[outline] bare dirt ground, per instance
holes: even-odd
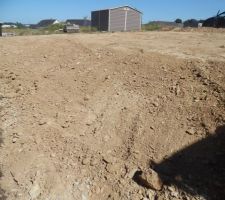
[[[81,34],[0,38],[0,120],[1,152],[0,156],[1,178],[0,199],[19,200],[37,199],[42,200],[72,200],[76,199],[89,200],[108,199],[159,200],[225,199],[225,100],[225,33],[189,32],[141,32],[139,33],[127,33]],[[140,181],[140,174],[152,168],[164,185],[157,191]]]

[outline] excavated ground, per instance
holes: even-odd
[[[116,33],[82,34],[0,38],[0,126],[1,152],[0,156],[1,176],[0,199],[19,200],[37,199],[42,200],[69,200],[80,199],[84,200],[111,199],[153,200],[174,199],[225,199],[225,159],[225,37],[224,33],[190,32],[155,32],[143,33]],[[164,184],[161,191],[155,191],[144,187],[135,180],[134,175],[150,167],[158,173]]]

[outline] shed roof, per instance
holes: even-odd
[[[137,9],[132,7],[128,5],[123,5],[125,6],[120,6],[116,7],[103,9],[98,10],[94,10],[96,11],[109,10],[114,10],[115,9],[127,7],[136,11],[142,14],[144,14],[142,12]]]

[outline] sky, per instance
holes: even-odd
[[[115,7],[123,5],[129,5],[138,9],[143,12],[143,23],[146,23],[150,21],[158,20],[173,21],[177,18],[184,20],[192,18],[199,19],[205,19],[212,16],[216,15],[218,10],[225,11],[225,0],[0,0],[0,21],[5,22],[19,22],[27,24],[36,23],[43,19],[50,19],[50,18],[62,20],[80,18],[88,17],[90,18],[92,10]]]

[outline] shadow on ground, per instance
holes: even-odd
[[[7,196],[6,198],[5,191],[1,188],[1,184],[0,186],[0,200],[6,200]],[[3,131],[0,127],[0,146],[1,148],[1,144],[3,143],[3,138],[2,133],[3,135]],[[1,170],[0,172],[0,178],[3,176]]]
[[[213,135],[194,144],[182,150],[168,158],[164,161],[154,166],[154,170],[158,172],[165,183],[169,185],[171,184],[175,185],[179,188],[188,193],[192,195],[200,195],[204,196],[208,200],[220,200],[225,199],[225,124],[224,126],[218,127]]]

